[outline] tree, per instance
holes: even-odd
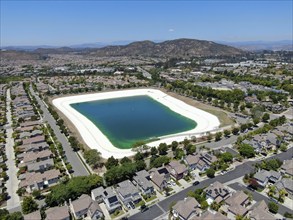
[[[247,129],[247,125],[245,124],[241,124],[240,129],[241,132],[243,132]]]
[[[264,169],[268,170],[272,170],[276,171],[282,166],[283,162],[278,159],[272,159],[270,160],[266,160],[262,161],[262,163],[260,165],[261,168]]]
[[[260,122],[259,118],[254,118],[253,121],[254,126],[258,126],[256,125]]]
[[[215,141],[217,141],[221,140],[222,136],[222,132],[217,132],[215,136]]]
[[[158,151],[156,147],[152,147],[151,150],[151,154],[152,156],[157,155]]]
[[[278,212],[279,207],[276,203],[272,202],[269,202],[268,205],[269,211],[275,214]]]
[[[206,172],[206,175],[210,178],[214,178],[215,176],[215,170],[213,168],[209,168]]]
[[[225,137],[229,137],[231,133],[231,131],[229,130],[224,130],[224,135]]]
[[[173,141],[171,144],[172,151],[175,151],[176,150],[178,146],[178,142],[177,141]]]
[[[239,128],[235,127],[232,129],[232,131],[233,135],[237,135],[239,131]]]
[[[285,197],[287,194],[286,190],[284,188],[280,190],[279,191],[279,196],[278,201],[283,202],[284,202],[285,198]]]
[[[22,187],[17,190],[17,194],[20,196],[24,195],[26,193],[26,189]]]
[[[106,161],[105,166],[108,170],[112,168],[113,167],[118,166],[119,162],[119,160],[114,158],[112,155],[109,159],[108,157],[107,163]]]
[[[225,162],[232,162],[233,160],[233,155],[229,152],[225,152],[223,153],[222,153],[220,157],[221,157],[221,161],[222,160]]]
[[[180,160],[181,159],[185,156],[185,154],[183,150],[184,149],[179,148],[177,150],[176,148],[175,155],[174,154],[175,158]]]
[[[189,144],[185,147],[186,153],[187,155],[192,154],[196,152],[196,146],[191,144]]]
[[[31,196],[27,196],[29,197],[24,197],[22,205],[22,211],[24,214],[28,214],[37,210],[38,210],[38,205],[35,201]]]
[[[262,117],[262,121],[265,122],[266,122],[270,119],[270,115],[267,113],[265,113]]]
[[[137,161],[143,160],[144,157],[142,153],[141,152],[137,152],[134,156],[134,160]]]
[[[93,167],[94,168],[100,167],[102,163],[101,162],[102,158],[101,157],[101,153],[99,152],[95,149],[89,149],[91,150],[86,150],[84,153],[84,157],[87,163]]]
[[[168,150],[168,147],[166,143],[161,143],[158,148],[159,154],[162,155],[166,155]]]
[[[254,178],[250,178],[249,181],[249,186],[256,190],[259,188],[259,184]]]
[[[159,156],[161,157],[157,157],[153,159],[151,157],[150,166],[151,168],[156,167],[154,168],[161,167],[163,165],[165,165],[169,163],[170,162],[170,158],[166,156]]]
[[[248,144],[241,144],[241,145],[238,149],[239,152],[241,156],[248,158],[251,158],[255,156],[255,152],[253,147]]]
[[[130,158],[129,160],[129,158],[125,156],[126,157],[123,157],[120,161],[121,166],[122,165],[127,163],[131,163],[132,162]]]
[[[207,201],[203,200],[205,201],[203,201],[200,203],[201,207],[201,209],[206,210],[207,209],[209,205],[208,205]]]
[[[91,190],[100,186],[103,184],[103,178],[95,174],[91,174],[93,175],[85,176],[80,176],[74,177],[60,184],[55,186],[51,189],[51,193],[47,195],[45,201],[47,205],[51,207],[56,206],[62,204],[70,199],[74,200],[83,194],[90,194]]]
[[[37,199],[41,197],[41,193],[40,190],[33,190],[32,195],[35,199]]]
[[[23,220],[23,217],[21,212],[14,212],[10,214],[7,209],[0,209],[0,219],[3,220]]]

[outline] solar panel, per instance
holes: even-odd
[[[115,196],[111,196],[113,197],[108,198],[109,203],[113,203],[118,201],[117,197]]]

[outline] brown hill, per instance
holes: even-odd
[[[23,51],[9,50],[1,50],[0,53],[0,59],[3,60],[37,60],[44,59],[44,57],[42,55],[35,53]]]
[[[244,51],[233,47],[220,44],[209,41],[198,40],[190,39],[179,39],[175,40],[165,41],[160,43],[156,43],[149,41],[144,41],[134,42],[124,46],[109,46],[97,49],[95,49],[93,54],[97,56],[134,56],[157,57],[188,57],[211,56],[225,56],[240,55],[244,54]]]

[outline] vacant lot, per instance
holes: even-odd
[[[223,127],[235,124],[235,122],[229,117],[225,111],[219,108],[209,105],[202,103],[191,98],[179,95],[173,92],[168,92],[168,91],[164,89],[160,89],[164,92],[173,97],[183,101],[188,104],[193,106],[197,108],[205,111],[217,116],[221,124],[220,123],[220,127]]]

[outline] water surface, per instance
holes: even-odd
[[[173,111],[164,105],[156,101],[147,95],[137,96],[109,99],[71,104],[72,107],[91,121],[103,132],[115,147],[123,149],[131,148],[133,144],[139,141],[148,141],[151,139],[165,135],[173,134],[190,130],[196,127],[196,122]]]

